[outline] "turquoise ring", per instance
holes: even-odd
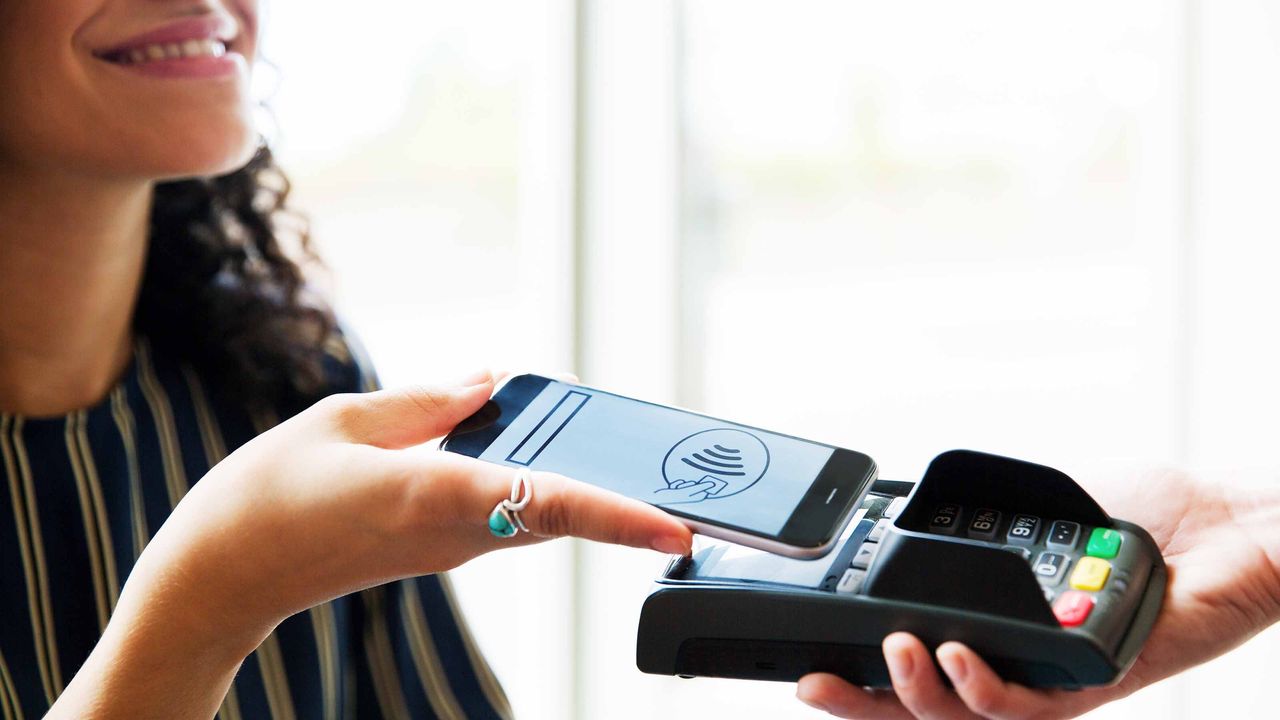
[[[529,532],[519,513],[528,506],[533,494],[532,475],[527,467],[521,467],[513,479],[510,497],[499,501],[488,517],[488,528],[492,535],[499,538],[509,538],[514,536],[520,531]]]

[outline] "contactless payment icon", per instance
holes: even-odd
[[[744,491],[760,480],[768,469],[770,458],[769,450],[763,441],[751,433],[731,428],[720,428],[698,432],[686,437],[669,450],[663,461],[663,477],[665,485],[654,492],[662,496],[657,504],[673,504],[692,503],[732,496]]]

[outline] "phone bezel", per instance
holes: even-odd
[[[718,418],[686,409],[645,401],[591,387],[531,374],[507,376],[498,386],[486,406],[456,427],[441,443],[441,449],[476,458],[485,451],[549,384],[556,382],[627,400],[669,409],[830,448],[833,452],[779,532],[773,535],[707,518],[667,506],[656,506],[680,518],[695,532],[782,555],[800,558],[816,558],[828,552],[849,523],[877,475],[875,461],[865,454],[828,444]],[[842,505],[833,505],[826,501],[841,487],[852,488]]]

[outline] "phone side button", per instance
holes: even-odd
[[[856,594],[867,574],[865,570],[854,569],[852,568],[847,570],[838,584],[836,589],[838,593],[847,594]]]

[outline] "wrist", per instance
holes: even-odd
[[[134,567],[102,637],[50,711],[49,718],[101,717],[106,718],[210,718],[216,713],[244,659],[261,643],[269,630],[233,617],[213,599],[216,594],[193,592],[198,586],[183,568],[169,566],[165,544],[151,544]]]
[[[141,630],[180,633],[207,651],[212,662],[237,664],[256,649],[284,616],[268,603],[270,594],[261,590],[270,586],[263,578],[253,576],[252,554],[271,544],[255,539],[252,525],[245,520],[246,509],[225,501],[225,493],[212,492],[213,478],[206,477],[180,502],[140,556],[122,592],[117,613],[127,607],[131,612],[130,623]]]
[[[217,665],[237,665],[258,647],[278,622],[265,613],[255,611],[255,603],[236,602],[247,593],[218,570],[215,553],[202,553],[200,544],[176,548],[158,533],[137,562],[122,592],[118,606],[107,629],[109,634],[118,617],[122,618],[120,640],[127,642],[145,642],[170,634],[180,636],[183,643]]]

